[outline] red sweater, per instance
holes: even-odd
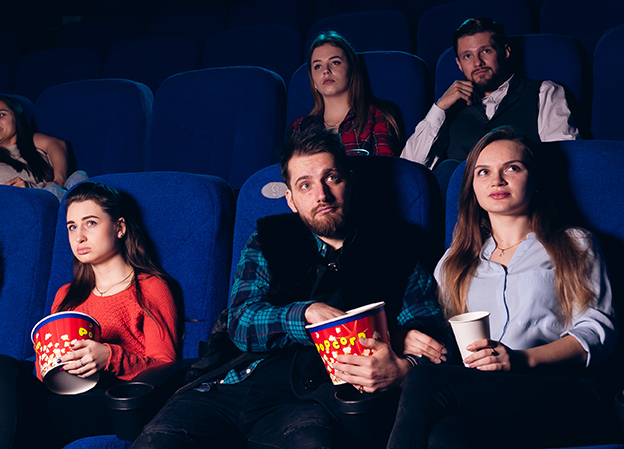
[[[136,289],[134,285],[114,295],[101,297],[91,294],[86,301],[74,309],[92,316],[98,321],[102,329],[100,341],[110,348],[110,357],[104,369],[122,380],[129,380],[148,368],[176,360],[181,345],[178,329],[180,322],[171,292],[164,281],[156,277],[140,276],[139,280],[146,308],[157,318],[162,328],[142,310],[136,299]],[[58,289],[51,311],[56,309],[68,291],[69,283]]]

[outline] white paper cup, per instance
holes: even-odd
[[[451,325],[454,334],[463,360],[473,352],[466,350],[467,346],[477,340],[485,338],[490,339],[489,317],[490,313],[485,311],[477,311],[456,315],[448,320]]]

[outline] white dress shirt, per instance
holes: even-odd
[[[538,104],[538,133],[542,142],[546,142],[562,140],[574,140],[580,137],[579,133],[573,122],[572,116],[565,97],[565,91],[563,87],[551,81],[546,80],[541,83]],[[446,118],[446,113],[434,103],[427,115],[416,127],[414,132],[408,140],[402,152],[401,157],[424,165],[433,143],[437,140],[440,130]],[[482,99],[487,117],[490,121],[507,93],[512,76],[504,82],[498,89]],[[437,157],[429,166],[431,168],[437,161]]]
[[[501,342],[514,350],[522,350],[550,343],[567,335],[573,336],[587,352],[587,366],[605,359],[613,349],[617,334],[617,323],[612,303],[612,293],[603,256],[595,237],[587,231],[577,229],[569,231],[587,253],[585,257],[591,261],[590,280],[595,299],[585,311],[576,310],[570,323],[566,323],[559,303],[555,279],[555,268],[549,255],[533,233],[529,233],[526,240],[519,245],[507,267],[489,260],[497,245],[491,237],[485,242],[480,254],[480,263],[468,291],[468,311],[490,311],[491,338]],[[435,269],[435,277],[440,285],[441,267],[447,256],[448,250]]]

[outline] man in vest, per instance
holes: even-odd
[[[338,377],[348,383],[345,387],[358,397],[398,389],[410,368],[425,361],[439,363],[446,360],[446,348],[424,333],[433,331],[438,339],[446,335],[432,277],[418,262],[418,239],[407,225],[355,220],[353,200],[355,186],[346,165],[347,158],[339,137],[330,131],[311,130],[292,134],[284,144],[281,169],[287,187],[286,200],[293,213],[262,218],[243,250],[235,272],[228,315],[228,337],[246,362],[218,375],[204,375],[174,395],[146,428],[133,447],[157,448],[172,447],[258,447],[312,449],[335,447],[335,418],[332,414],[331,398],[341,388],[333,386],[305,326],[343,315],[346,310],[384,300],[393,347],[374,339],[360,339],[361,343],[374,353],[370,356],[340,355],[334,365]],[[379,410],[380,420],[386,415]]]
[[[432,107],[426,117],[417,126],[414,133],[408,140],[401,157],[433,167],[438,180],[450,178],[453,170],[467,155],[480,138],[496,127],[510,125],[533,142],[544,142],[560,140],[570,140],[579,138],[579,133],[573,122],[563,87],[551,81],[534,81],[512,74],[508,63],[512,49],[507,45],[504,27],[488,18],[473,18],[465,21],[453,34],[453,45],[458,65],[466,80],[457,80]]]

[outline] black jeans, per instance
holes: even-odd
[[[42,447],[51,448],[60,448],[77,439],[87,436],[113,434],[113,429],[109,415],[104,403],[104,394],[109,385],[104,382],[87,392],[76,395],[60,395],[50,392],[32,373],[33,363],[16,360],[6,355],[0,355],[0,448]]]
[[[198,448],[202,447],[219,448],[268,448],[319,449],[332,447],[332,422],[329,415],[321,405],[297,399],[292,392],[290,381],[291,358],[263,361],[247,379],[240,383],[228,385],[216,384],[210,391],[202,392],[189,390],[173,396],[145,428],[132,447],[153,449],[164,448]]]
[[[607,403],[584,381],[561,375],[521,374],[505,372],[486,372],[453,365],[434,366],[424,365],[411,369],[404,385],[396,420],[387,448],[395,449],[414,448],[524,448],[575,446],[613,442],[619,437],[614,417],[611,412],[612,402]]]

